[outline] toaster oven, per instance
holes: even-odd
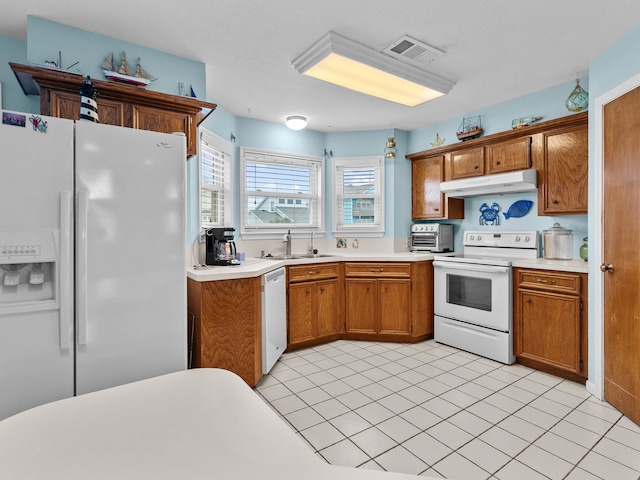
[[[453,251],[453,225],[449,224],[413,224],[411,229],[410,244],[410,251],[437,252],[449,252]]]

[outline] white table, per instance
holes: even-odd
[[[220,369],[195,369],[162,376],[47,404],[21,413],[0,422],[0,477],[14,480],[74,480],[177,479],[266,480],[326,480],[333,479],[410,480],[424,477],[328,465],[291,429],[235,374]]]

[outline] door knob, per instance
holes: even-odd
[[[604,273],[605,272],[612,274],[614,271],[614,266],[611,264],[609,264],[605,265],[604,263],[600,266],[600,270]]]

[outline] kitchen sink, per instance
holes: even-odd
[[[319,258],[331,257],[335,257],[336,255],[317,253],[319,254],[307,253],[303,253],[301,254],[293,254],[289,255],[285,254],[281,254],[272,256],[260,257],[262,258],[274,260],[302,259]]]

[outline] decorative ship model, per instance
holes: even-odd
[[[131,67],[127,61],[126,56],[126,52],[121,52],[121,59],[119,67],[112,52],[105,59],[102,65],[105,77],[109,80],[136,86],[147,86],[155,78],[141,67],[139,56],[136,63],[135,71],[132,71]]]
[[[471,139],[476,138],[482,135],[483,129],[481,123],[481,116],[479,115],[477,116],[468,118],[464,117],[457,131],[457,138],[462,141],[465,141]]]

